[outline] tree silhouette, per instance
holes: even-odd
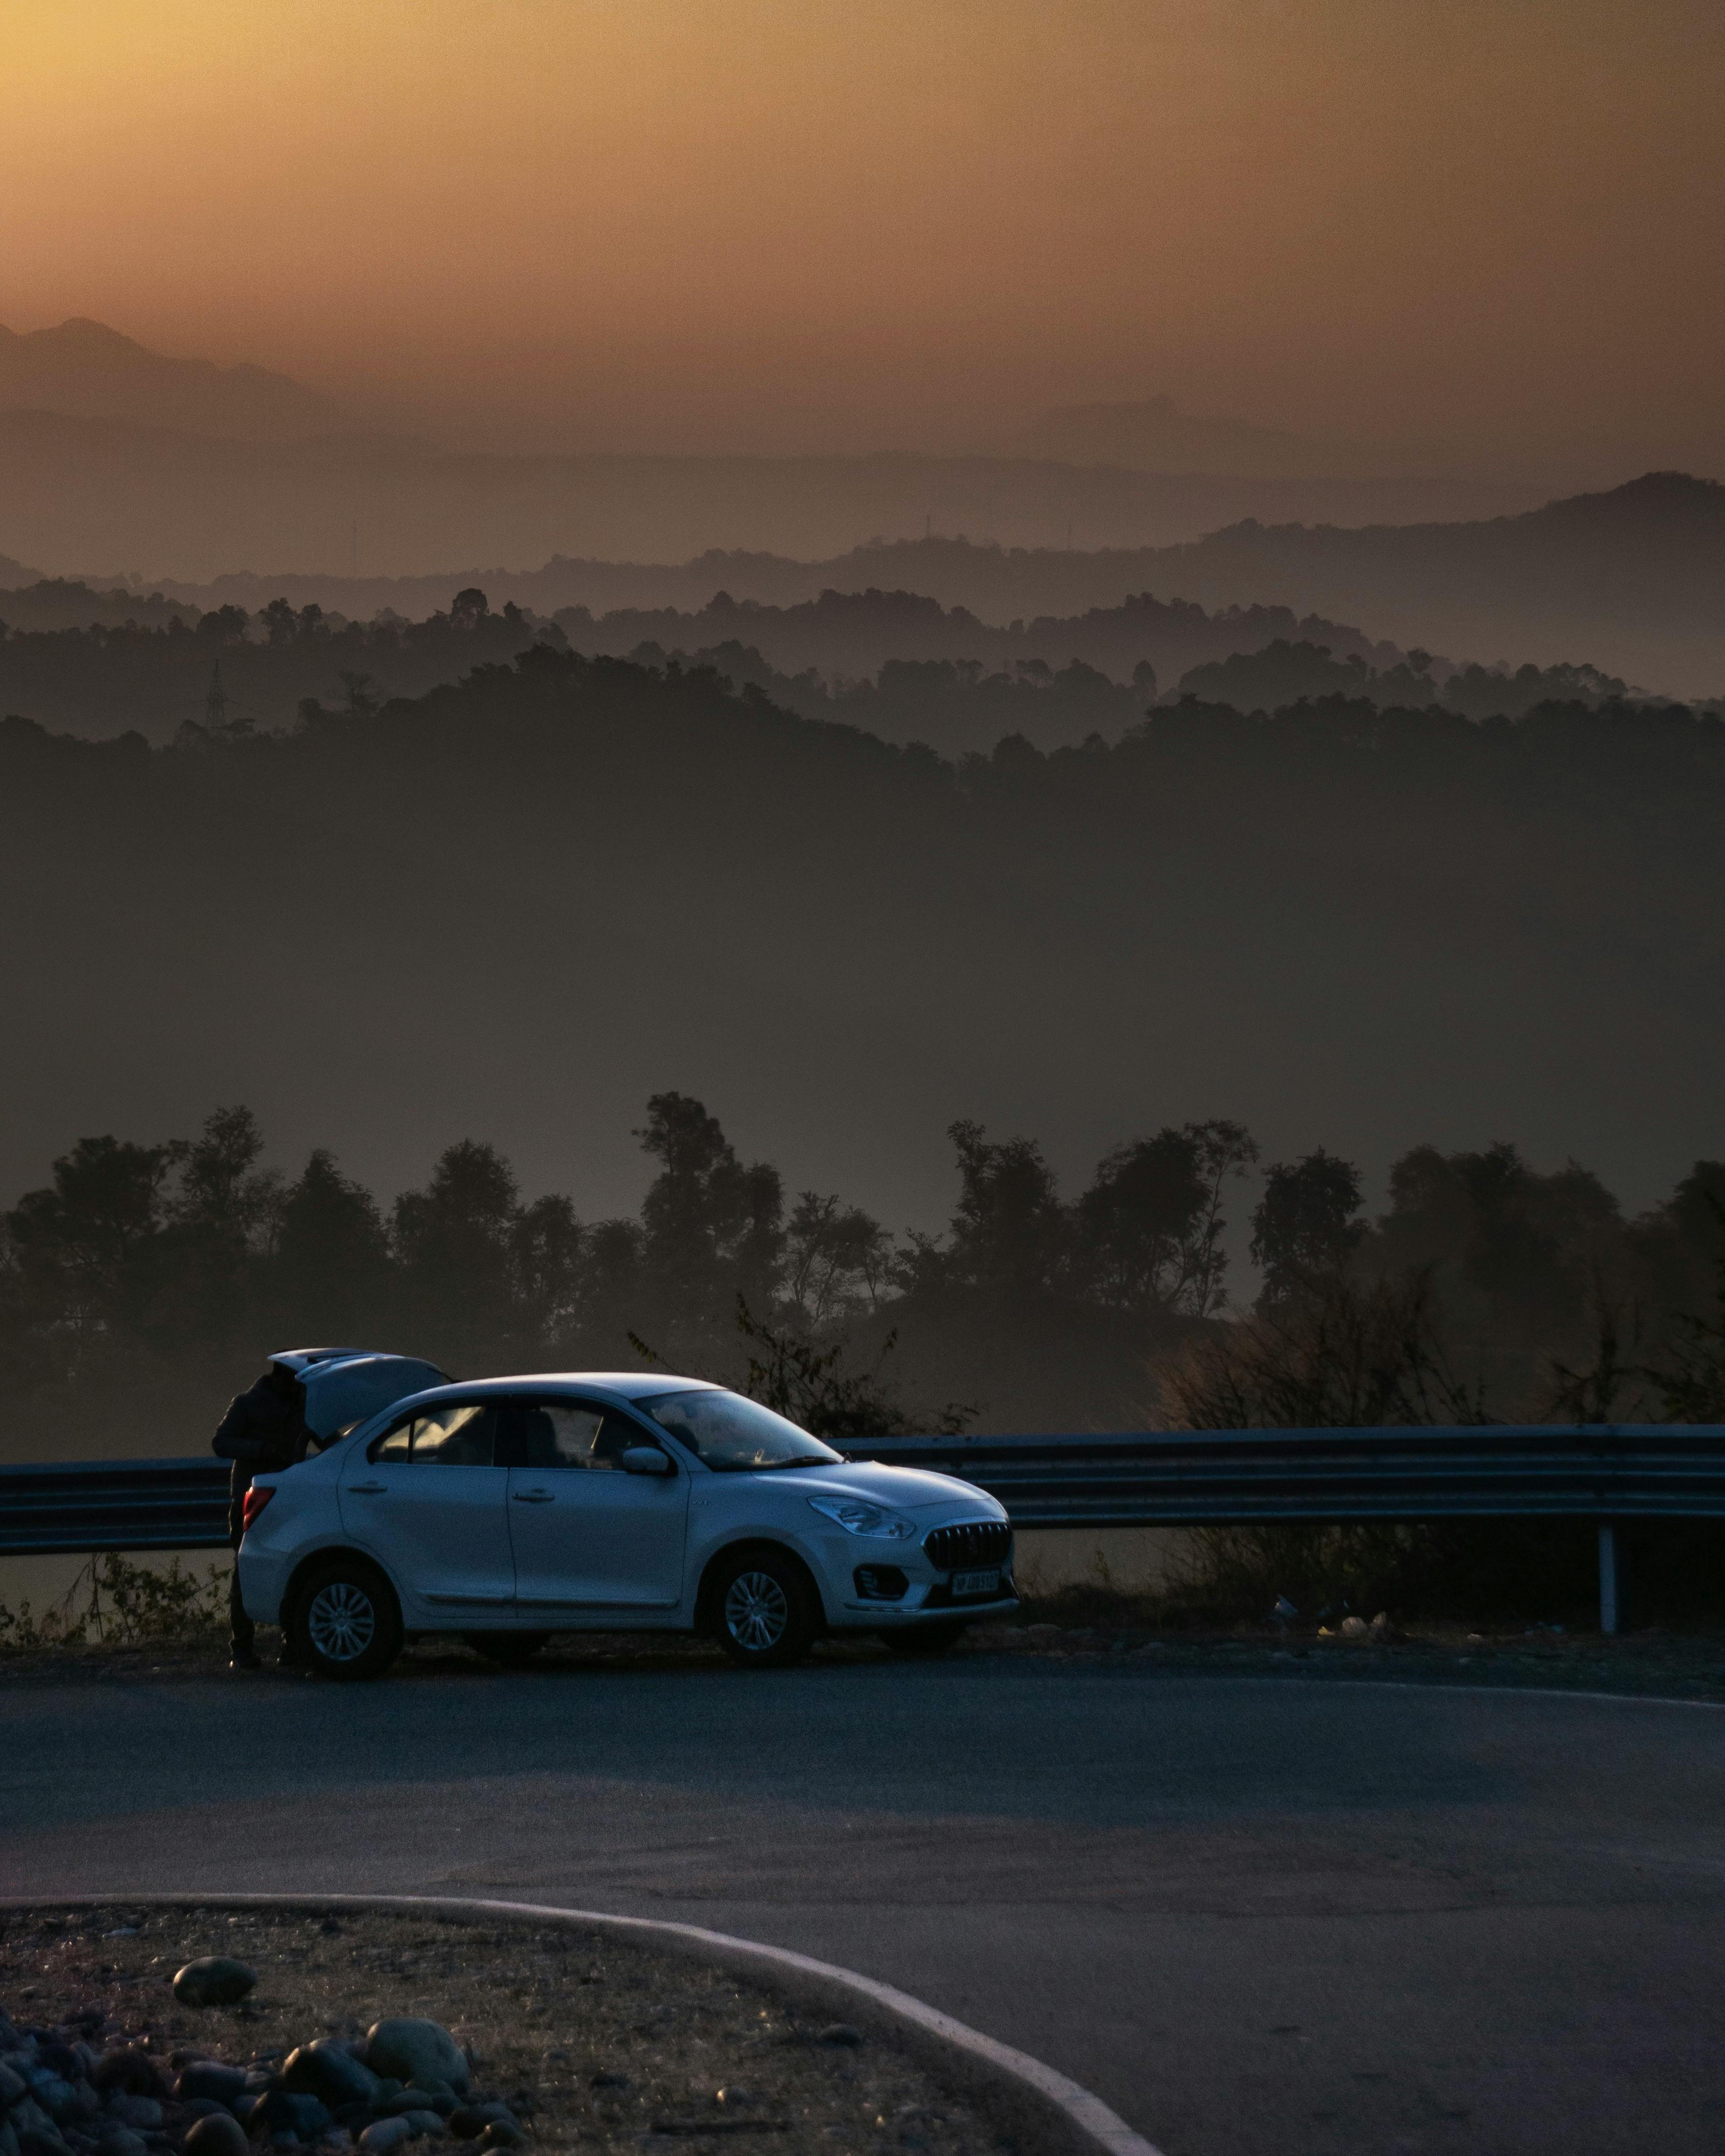
[[[1365,1229],[1359,1218],[1363,1189],[1358,1168],[1321,1147],[1291,1163],[1275,1163],[1266,1171],[1265,1190],[1252,1215],[1251,1256],[1264,1275],[1260,1307],[1269,1308],[1288,1301],[1344,1267],[1358,1246]]]

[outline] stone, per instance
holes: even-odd
[[[487,2123],[479,2140],[481,2149],[517,2148],[525,2145],[527,2137],[522,2128],[512,2120],[494,2119]]]
[[[183,2068],[176,2079],[173,2093],[181,2102],[207,2098],[228,2107],[247,2089],[247,2076],[244,2069],[219,2061],[196,2060]]]
[[[388,2153],[403,2146],[412,2137],[412,2128],[404,2117],[392,2117],[372,2124],[363,2131],[359,2138],[359,2148],[369,2156],[388,2156]]]
[[[187,2156],[248,2156],[249,2144],[246,2131],[231,2114],[217,2111],[197,2120],[185,2138],[184,2148]]]
[[[56,2120],[64,2132],[74,2128],[85,2128],[95,2121],[102,2109],[102,2100],[90,2082],[81,2076],[71,2083],[72,2095],[70,2102]]]
[[[316,2096],[276,2087],[262,2097],[247,2122],[248,2130],[254,2136],[260,2132],[275,2135],[286,2131],[303,2141],[315,2141],[333,2122],[326,2106]]]
[[[861,2046],[865,2040],[861,2031],[849,2024],[835,2023],[824,2027],[819,2033],[818,2041],[835,2047],[854,2048]]]
[[[257,1973],[248,1965],[227,1957],[212,1956],[194,1960],[179,1969],[173,1980],[173,1994],[181,2004],[199,2008],[236,2004],[248,1995],[258,1983]]]
[[[450,2115],[448,2123],[451,2133],[464,2139],[477,2139],[489,2123],[501,2123],[513,2125],[517,2123],[510,2108],[500,2100],[462,2105]]]
[[[1367,1636],[1369,1628],[1366,1621],[1356,1614],[1351,1614],[1343,1620],[1340,1630],[1342,1636],[1351,1639],[1360,1639]]]
[[[28,2086],[23,2076],[10,2066],[0,2062],[0,2112],[6,2110],[28,2093]]]
[[[99,2092],[118,2090],[162,2101],[171,2092],[157,2061],[141,2046],[126,2046],[111,2050],[97,2060],[89,2076]]]
[[[441,2118],[452,2112],[456,2107],[456,2101],[445,2087],[439,2092],[416,2086],[401,2089],[388,2097],[380,2096],[371,2107],[376,2117],[403,2115],[414,2111],[434,2111]]]
[[[31,2124],[18,2125],[14,2114],[7,2123],[15,2133],[21,2156],[66,2156],[67,2144],[53,2126],[39,2127]]]
[[[376,2103],[381,2084],[379,2076],[336,2040],[323,2037],[295,2049],[286,2060],[281,2073],[281,2085],[289,2090],[306,2092],[319,2097],[333,2110],[355,2102]]]
[[[9,2120],[0,2115],[0,2156],[19,2156],[18,2138]]]
[[[413,2138],[446,2136],[448,2129],[442,2117],[434,2110],[419,2109],[398,2114],[408,2123]]]
[[[466,2057],[447,2030],[432,2020],[397,2016],[376,2023],[367,2034],[365,2062],[378,2076],[397,2076],[407,2086],[424,2088],[440,2082],[458,2096],[468,2092],[469,2066]]]
[[[44,2066],[29,2069],[25,2076],[28,2088],[28,2097],[50,2120],[57,2123],[73,2111],[75,2103],[74,2084],[59,2073]]]
[[[123,2090],[116,2090],[108,2096],[105,2107],[108,2117],[140,2133],[160,2131],[163,2117],[162,2102],[152,2097],[136,2095]]]

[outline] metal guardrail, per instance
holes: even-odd
[[[1018,1527],[1045,1527],[1486,1518],[1577,1518],[1599,1527],[1602,1629],[1615,1630],[1619,1599],[1616,1524],[1637,1519],[1725,1517],[1725,1426],[1598,1424],[1206,1431],[1106,1435],[912,1437],[850,1442],[848,1456],[957,1475],[998,1498]],[[216,1460],[188,1459],[0,1466],[0,1555],[204,1549],[226,1546],[228,1468]]]
[[[0,1466],[0,1555],[188,1550],[226,1547],[230,1469],[225,1462],[208,1457]]]
[[[1419,1520],[1453,1517],[1626,1519],[1641,1517],[1725,1517],[1725,1426],[1603,1424],[1229,1430],[1089,1436],[906,1438],[850,1443],[850,1456],[951,1473],[988,1491],[1021,1527]]]

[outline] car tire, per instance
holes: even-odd
[[[543,1631],[499,1631],[471,1633],[463,1635],[465,1644],[479,1656],[504,1668],[525,1666],[547,1643],[552,1635]]]
[[[403,1641],[401,1613],[393,1591],[379,1571],[362,1558],[336,1557],[319,1563],[296,1593],[287,1633],[299,1666],[337,1681],[363,1681],[380,1677],[399,1655]]]
[[[767,1549],[742,1552],[725,1563],[716,1583],[712,1602],[716,1636],[732,1662],[747,1668],[785,1667],[803,1658],[813,1644],[818,1628],[818,1611],[810,1584],[800,1565],[787,1555]]]
[[[943,1622],[889,1631],[881,1635],[890,1652],[906,1657],[935,1657],[947,1653],[957,1644],[968,1626],[963,1621]]]

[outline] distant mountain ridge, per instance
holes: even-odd
[[[291,442],[339,431],[346,423],[336,401],[276,372],[248,364],[223,367],[205,360],[177,358],[158,354],[99,321],[75,317],[52,328],[19,334],[0,326],[0,408],[176,429],[193,435],[259,442]]]
[[[1455,658],[1555,665],[1586,661],[1656,693],[1712,698],[1725,688],[1725,485],[1681,474],[1652,473],[1607,491],[1570,497],[1514,516],[1461,522],[1348,526],[1238,521],[1189,544],[1086,551],[990,547],[957,538],[879,541],[813,561],[756,550],[711,550],[675,565],[555,555],[535,571],[488,567],[408,579],[227,575],[201,584],[166,583],[168,594],[207,608],[229,602],[253,609],[279,593],[364,619],[384,606],[414,616],[444,608],[465,584],[545,614],[580,605],[599,615],[624,608],[703,610],[722,592],[737,602],[790,607],[817,599],[824,591],[916,593],[994,624],[1113,608],[1144,592],[1219,610],[1284,607],[1297,618],[1350,624],[1364,642],[1435,650]]]
[[[835,556],[870,537],[963,532],[980,543],[1078,549],[1177,543],[1245,517],[1352,523],[1491,514],[1534,506],[1542,493],[1527,485],[1424,481],[1255,480],[1090,469],[1041,459],[899,453],[824,457],[485,454],[446,451],[426,442],[371,434],[290,440],[213,439],[209,429],[64,414],[46,403],[8,410],[0,397],[0,549],[56,574],[108,579],[127,571],[201,583],[230,570],[336,573],[353,565],[392,576],[433,574],[450,563],[540,564],[554,556],[665,563],[719,547],[809,560]],[[1096,598],[1117,602],[1125,584]]]
[[[1139,402],[1082,404],[1055,408],[1042,414],[1024,437],[1022,447],[1032,454],[1079,465],[1110,465],[1147,472],[1199,471],[1234,477],[1296,479],[1383,476],[1383,460],[1357,444],[1317,439],[1230,417],[1194,415],[1180,411],[1171,398],[1163,395]]]
[[[1589,660],[1649,688],[1693,696],[1717,693],[1725,677],[1725,484],[1681,472],[1651,472],[1612,490],[1568,497],[1522,513],[1476,522],[1344,527],[1292,524],[1267,526],[1250,519],[1161,552],[1158,568],[1165,587],[1211,607],[1250,598],[1365,622],[1376,634],[1402,643],[1446,641],[1488,658],[1512,654],[1544,660],[1584,653]]]

